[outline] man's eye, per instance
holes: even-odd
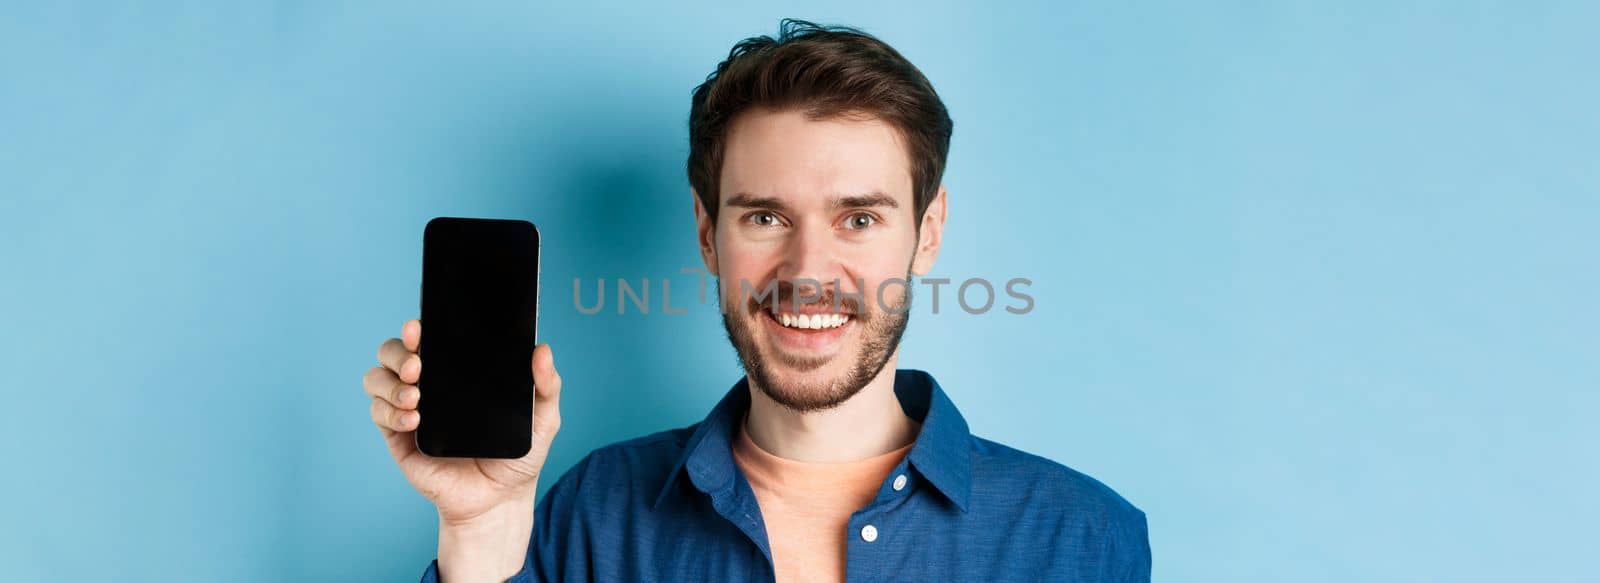
[[[779,222],[776,216],[769,212],[759,212],[751,214],[747,219],[755,225],[764,227],[771,226],[777,226]]]
[[[847,229],[854,230],[863,230],[875,224],[876,220],[872,215],[864,213],[859,213],[847,217],[845,225]]]

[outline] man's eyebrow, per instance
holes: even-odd
[[[725,202],[725,206],[763,209],[772,210],[781,210],[786,208],[782,201],[775,197],[765,196],[757,196],[742,192],[729,197]]]
[[[879,192],[873,192],[866,194],[845,196],[836,198],[831,201],[831,205],[836,208],[870,208],[877,207],[898,208],[898,203],[892,196]]]
[[[866,194],[841,196],[830,199],[829,203],[832,208],[873,208],[877,207],[898,208],[898,203],[893,197],[883,193],[874,191]],[[774,210],[784,210],[788,206],[778,197],[752,195],[748,193],[740,192],[726,199],[725,206]]]

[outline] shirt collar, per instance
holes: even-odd
[[[962,511],[966,512],[971,489],[971,439],[968,424],[931,375],[923,371],[904,369],[895,371],[894,392],[906,415],[922,423],[917,438],[907,457],[911,465]],[[652,507],[657,509],[675,488],[681,476],[686,474],[693,485],[701,491],[715,496],[732,487],[737,469],[731,453],[731,446],[740,422],[750,405],[748,378],[740,378],[689,437],[683,452],[673,466]]]

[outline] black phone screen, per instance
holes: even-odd
[[[425,226],[421,298],[422,334],[418,352],[423,364],[418,382],[420,423],[416,431],[416,444],[424,454],[443,457],[520,458],[531,448],[533,393],[531,358],[535,343],[538,284],[539,232],[528,221],[439,217]]]

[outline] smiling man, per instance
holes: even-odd
[[[578,463],[535,502],[537,479],[559,424],[560,383],[549,346],[540,345],[531,357],[536,393],[533,452],[521,460],[434,459],[414,451],[421,324],[407,321],[401,338],[386,341],[364,383],[373,400],[373,416],[403,473],[440,511],[439,555],[423,580],[614,581],[1149,581],[1150,557],[1144,514],[1106,486],[1063,465],[973,435],[956,407],[929,373],[895,368],[912,301],[910,279],[931,270],[941,246],[947,194],[941,183],[953,123],[928,80],[893,48],[856,30],[786,20],[778,36],[743,40],[692,95],[688,171],[698,225],[697,239],[707,270],[716,276],[726,330],[746,372],[702,422],[599,448]]]

